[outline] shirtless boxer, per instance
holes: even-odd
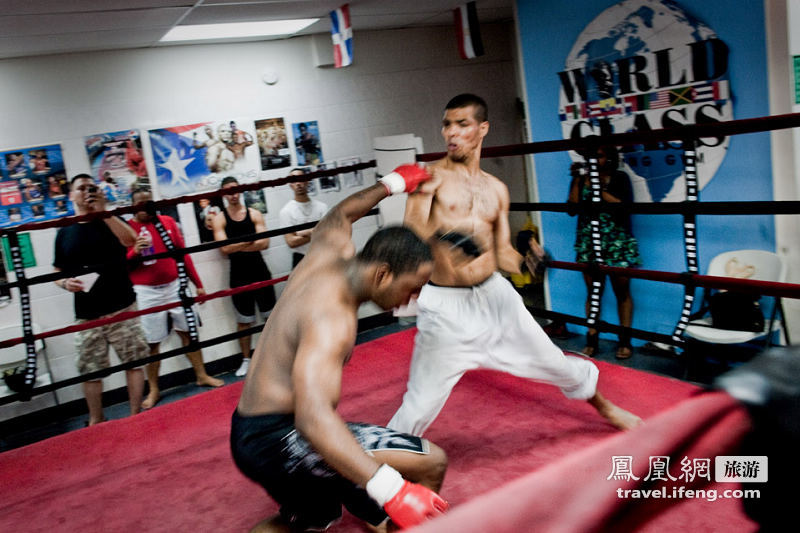
[[[598,368],[586,359],[566,356],[548,337],[526,309],[520,296],[498,272],[519,273],[523,257],[511,246],[508,220],[509,198],[507,187],[497,178],[480,169],[481,144],[489,129],[486,104],[479,96],[464,94],[452,99],[446,106],[441,131],[447,146],[447,156],[428,167],[434,177],[408,198],[404,221],[423,238],[435,237],[439,244],[433,246],[435,265],[431,280],[422,290],[418,302],[417,332],[407,388],[402,404],[388,425],[392,429],[420,436],[439,414],[456,383],[468,369],[490,368],[558,386],[567,397],[588,400],[615,428],[628,429],[641,423],[640,418],[614,405],[597,391]]]
[[[429,246],[406,227],[388,227],[377,232],[357,255],[351,240],[352,224],[388,194],[414,190],[419,182],[429,177],[425,171],[414,165],[404,165],[371,187],[354,194],[335,206],[316,226],[307,255],[292,274],[259,339],[236,411],[232,419],[231,446],[235,463],[244,474],[262,485],[281,506],[279,515],[259,523],[252,531],[321,531],[340,517],[343,503],[354,515],[376,526],[389,517],[396,526],[409,527],[446,511],[447,503],[437,495],[446,469],[446,456],[440,448],[426,440],[370,424],[346,424],[336,412],[341,386],[342,369],[353,349],[357,331],[357,311],[361,303],[371,300],[386,310],[408,302],[427,281],[434,267]]]

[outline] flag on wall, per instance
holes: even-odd
[[[349,4],[344,4],[339,8],[330,12],[332,23],[332,39],[334,50],[334,66],[337,68],[348,66],[352,63],[353,54],[352,53],[352,30],[350,22],[349,8]]]
[[[460,55],[462,59],[469,59],[484,55],[484,49],[481,39],[476,7],[476,2],[472,1],[460,6],[454,10],[454,17]]]

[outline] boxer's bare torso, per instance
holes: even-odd
[[[441,240],[434,248],[435,267],[431,282],[445,286],[471,286],[481,283],[499,269],[511,273],[519,272],[522,257],[510,244],[510,231],[508,221],[509,195],[506,185],[494,176],[480,169],[479,162],[482,139],[485,134],[479,122],[474,118],[472,107],[446,110],[442,131],[448,146],[448,156],[428,166],[433,178],[421,186],[418,192],[410,195],[407,201],[404,222],[425,238],[455,232],[472,239],[479,252],[477,257],[468,257],[457,250],[449,240]]]

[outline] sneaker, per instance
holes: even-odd
[[[250,362],[250,358],[244,358],[240,366],[234,374],[238,377],[243,377],[247,374]]]
[[[648,342],[641,347],[642,353],[655,356],[674,357],[678,355],[674,347],[670,345],[665,344],[656,342]]]

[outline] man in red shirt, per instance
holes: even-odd
[[[138,264],[130,271],[130,278],[133,283],[139,308],[144,309],[179,300],[179,285],[177,264],[173,258],[161,258],[150,264],[146,261]],[[171,309],[142,316],[141,321],[150,350],[150,355],[158,354],[160,342],[169,335],[169,320],[185,347],[190,341],[185,315],[182,308],[176,307]],[[137,212],[129,222],[138,235],[135,245],[128,249],[127,258],[131,259],[149,251],[150,254],[165,252],[167,248],[154,224],[153,217],[143,210]],[[218,387],[224,384],[222,380],[209,376],[205,369],[201,351],[197,350],[186,354],[195,372],[197,385],[203,386]],[[142,404],[142,408],[147,409],[153,407],[160,399],[160,390],[158,384],[160,361],[147,364],[146,372],[150,391]],[[184,248],[183,238],[175,220],[168,216],[158,215],[159,220],[177,248]],[[184,258],[187,274],[196,287],[197,295],[204,295],[205,291],[190,256],[186,254]],[[137,188],[132,195],[132,202],[136,204],[152,200],[149,189]]]

